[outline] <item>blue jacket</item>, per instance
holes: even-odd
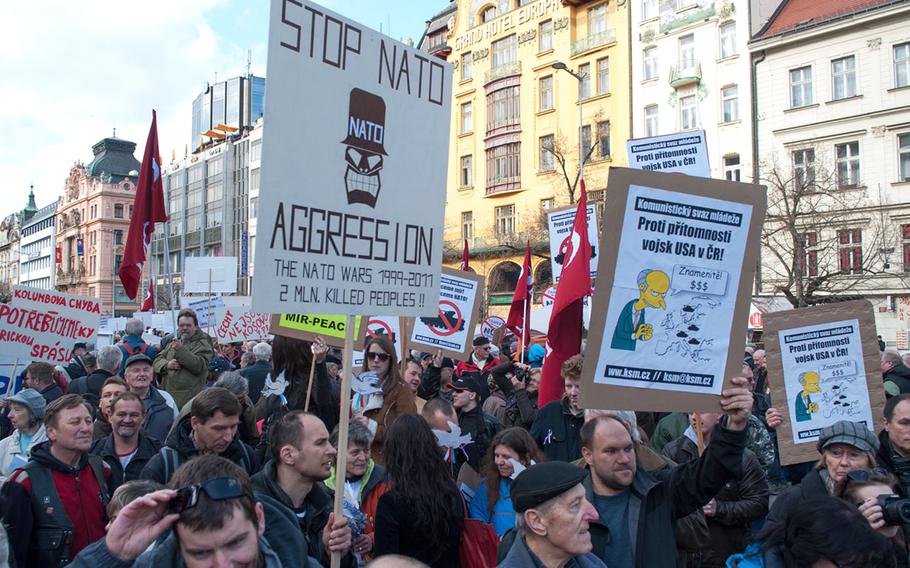
[[[627,303],[623,308],[617,321],[611,343],[611,348],[622,350],[635,351],[637,341],[634,337],[636,330],[634,323],[634,306],[638,298]],[[645,310],[643,309],[640,313],[638,324],[639,326],[645,323]]]
[[[727,568],[784,568],[783,558],[774,548],[763,552],[760,550],[762,542],[750,544],[743,553],[734,555],[729,558],[726,563]]]
[[[155,348],[148,344],[140,337],[128,335],[124,337],[122,344],[117,346],[121,350],[122,357],[119,375],[123,378],[125,369],[125,361],[131,356],[124,344],[128,345],[133,352],[133,354],[139,353],[143,345],[148,345],[144,354],[154,361],[157,354]]]
[[[528,548],[524,538],[517,538],[513,544],[504,560],[498,566],[498,568],[536,568],[541,565],[540,561],[536,558]],[[592,552],[573,558],[575,568],[607,568],[605,564],[596,556]]]
[[[515,512],[510,497],[510,491],[511,479],[501,478],[499,486],[499,498],[495,504],[491,515],[488,504],[488,488],[486,480],[478,486],[469,507],[470,517],[484,522],[488,524],[492,524],[498,537],[502,537],[507,531],[515,526]]]

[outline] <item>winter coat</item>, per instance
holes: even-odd
[[[368,463],[366,472],[362,478],[358,496],[358,507],[367,517],[367,525],[363,531],[368,534],[372,534],[375,527],[375,518],[379,498],[388,491],[388,483],[386,479],[386,471],[383,467],[378,465],[371,459]],[[334,493],[336,485],[335,469],[333,465],[329,478],[323,483],[330,492]]]
[[[499,389],[500,393],[493,392],[484,404],[484,411],[496,417],[500,422],[508,427],[519,426],[526,429],[530,428],[537,414],[537,392],[530,394],[524,389],[515,389],[508,374],[515,372],[515,364],[508,360],[493,367],[490,371],[492,380]]]
[[[277,394],[266,397],[260,396],[253,410],[253,416],[255,421],[274,419],[286,412],[294,410],[304,410],[306,405],[306,394],[308,385],[309,369],[306,369],[301,377],[286,377],[289,382],[284,392],[284,403]],[[321,419],[330,433],[339,422],[339,414],[340,400],[338,392],[334,389],[331,378],[329,377],[325,363],[317,363],[314,375],[314,384],[312,390],[309,411]],[[283,371],[279,369],[274,369],[276,376]],[[268,431],[264,427],[263,435]]]
[[[502,425],[493,417],[487,414],[479,406],[471,410],[458,413],[458,420],[460,429],[463,435],[470,434],[473,442],[466,445],[461,452],[456,453],[457,462],[469,464],[476,472],[480,472],[483,460],[494,436],[502,429]]]
[[[376,517],[374,553],[377,558],[387,554],[399,554],[420,560],[432,568],[460,568],[458,549],[463,528],[464,508],[459,508],[453,511],[439,511],[438,515],[447,515],[450,529],[448,535],[442,535],[442,542],[447,544],[442,547],[430,544],[429,529],[416,523],[412,512],[398,492],[388,492],[380,498]],[[437,538],[441,535],[433,535]]]
[[[897,463],[898,460],[905,460],[910,466],[910,458],[902,458],[898,456],[892,446],[888,432],[883,429],[879,434],[880,447],[875,457],[877,465],[883,468],[900,479]],[[898,484],[898,492],[901,496],[906,497],[902,484]]]
[[[113,491],[125,482],[139,479],[141,473],[147,463],[159,452],[161,445],[157,440],[151,438],[140,430],[137,451],[124,469],[117,454],[112,434],[93,443],[90,453],[101,457],[111,469],[111,490]]]
[[[176,429],[169,434],[164,445],[155,456],[151,458],[141,472],[139,478],[155,481],[165,485],[179,465],[200,454],[192,437],[191,416],[187,415],[181,420]],[[251,448],[236,437],[220,456],[233,462],[242,467],[251,475],[257,472],[261,465],[259,459]],[[166,453],[176,457],[176,467],[171,467],[167,461]]]
[[[401,381],[389,388],[383,390],[383,403],[380,408],[367,411],[363,415],[375,421],[377,425],[371,449],[372,458],[378,465],[384,465],[384,457],[382,453],[386,430],[400,416],[406,414],[417,414],[415,395],[409,386]]]
[[[150,387],[149,393],[143,401],[146,413],[142,428],[150,437],[156,440],[161,444],[166,440],[174,422],[174,410],[167,404],[166,400],[160,391],[154,387]]]
[[[0,485],[5,481],[13,471],[27,462],[33,449],[39,444],[47,440],[45,426],[42,422],[38,429],[34,434],[25,452],[20,453],[20,444],[21,432],[17,429],[9,436],[0,441]]]
[[[570,409],[568,400],[564,399],[550,402],[538,411],[537,416],[530,430],[530,434],[545,455],[548,461],[564,461],[569,462],[579,459],[581,455],[580,430],[584,423],[583,413],[574,416]]]
[[[434,398],[443,398],[451,403],[453,399],[451,390],[447,390],[443,391],[441,387],[441,368],[434,365],[429,365],[423,372],[421,376],[421,382],[417,392],[418,397],[428,401]]]
[[[66,373],[72,381],[78,378],[87,376],[88,374],[87,370],[81,356],[76,356],[71,359],[71,361],[65,369]]]
[[[52,382],[48,387],[38,392],[45,398],[47,405],[49,405],[55,400],[63,396],[64,392],[56,382]]]
[[[651,445],[657,452],[661,452],[665,445],[681,436],[690,425],[688,414],[680,412],[674,412],[665,416],[658,422],[650,440]]]
[[[886,384],[886,391],[889,395],[889,398],[895,394],[893,391],[895,390],[899,391],[899,394],[910,393],[910,368],[903,364],[899,364],[883,374],[883,380]],[[894,388],[889,388],[888,382],[893,383]]]
[[[88,545],[104,537],[107,518],[105,510],[106,499],[110,494],[110,484],[111,469],[101,462],[98,467],[103,471],[104,481],[100,484],[90,464],[96,457],[84,453],[77,467],[73,467],[60,461],[51,453],[48,441],[35,446],[31,455],[29,468],[35,467],[49,472],[64,512],[70,523],[72,532],[69,553],[70,560]],[[7,530],[16,560],[16,566],[23,568],[29,567],[44,568],[47,561],[38,561],[36,549],[49,553],[42,537],[49,535],[38,531],[45,508],[52,510],[44,495],[32,496],[32,476],[27,469],[17,469],[4,484],[0,494],[3,500],[3,523]]]
[[[272,364],[268,361],[257,361],[254,363],[239,371],[240,375],[246,378],[248,382],[249,390],[248,397],[254,406],[259,399],[265,383],[265,379],[272,373]]]
[[[506,532],[515,527],[515,520],[516,514],[510,498],[510,487],[512,480],[507,478],[499,478],[499,497],[491,512],[489,507],[488,498],[489,490],[486,480],[478,486],[469,506],[470,517],[484,522],[493,526],[498,537],[502,537]]]
[[[766,527],[784,521],[788,518],[792,508],[800,507],[802,503],[809,499],[826,497],[830,495],[818,469],[813,469],[804,476],[799,485],[793,486],[778,496],[770,510],[767,518]]]
[[[768,511],[769,503],[769,491],[767,479],[755,455],[747,449],[743,451],[741,475],[727,483],[716,495],[716,512],[714,516],[706,516],[708,526],[711,536],[710,545],[701,551],[702,565],[706,567],[722,567],[729,556],[744,549],[750,536],[752,523],[764,518]],[[697,443],[690,438],[695,432],[690,428],[683,436],[664,446],[663,454],[680,464],[698,460]]]
[[[538,412],[538,391],[530,393],[525,389],[514,389],[507,401],[505,427],[519,427],[529,430],[537,416]]]
[[[127,335],[118,346],[121,352],[122,356],[121,364],[119,374],[122,378],[124,376],[126,359],[135,354],[142,353],[154,361],[158,351],[138,336]],[[142,350],[145,345],[145,351]]]
[[[498,566],[498,568],[537,568],[543,565],[540,561],[529,549],[524,538],[520,538],[515,540],[504,560]],[[583,555],[574,557],[570,562],[569,566],[573,566],[574,562],[574,568],[607,568],[605,564],[595,555],[589,552]]]
[[[208,375],[208,362],[214,355],[210,337],[198,327],[195,334],[185,340],[183,346],[179,349],[175,349],[173,340],[154,359],[153,367],[156,374],[162,378],[162,388],[168,391],[174,398],[178,408],[183,406],[185,402],[200,392],[206,383]],[[167,365],[174,358],[182,367],[177,370],[166,369]]]
[[[69,385],[67,391],[68,394],[79,394],[88,402],[93,406],[96,416],[100,400],[100,395],[104,382],[115,374],[106,370],[98,368],[89,375],[74,379]]]
[[[108,548],[104,539],[100,540],[83,550],[67,568],[186,568],[186,564],[180,551],[180,546],[172,531],[162,543],[156,545],[131,562],[121,560],[114,556]],[[264,560],[263,568],[282,568],[286,566],[272,548],[265,536],[259,536],[259,548]],[[297,564],[291,566],[301,566]]]

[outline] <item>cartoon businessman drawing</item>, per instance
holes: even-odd
[[[647,341],[651,339],[653,334],[653,325],[645,322],[645,310],[649,308],[666,309],[666,304],[664,298],[669,289],[670,281],[666,273],[656,270],[645,269],[638,274],[637,282],[640,293],[639,298],[628,302],[621,312],[615,327],[611,345],[612,349],[635,351],[638,340]]]
[[[797,422],[804,422],[812,419],[812,414],[818,412],[819,408],[818,403],[812,401],[810,395],[821,392],[819,375],[813,371],[809,371],[800,374],[798,381],[802,388],[795,401],[795,413]]]

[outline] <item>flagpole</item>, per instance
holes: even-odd
[[[169,220],[164,222],[164,248],[166,272],[169,292],[169,297],[168,306],[171,313],[172,325],[172,333],[176,333],[177,327],[176,316],[174,312],[174,300],[173,277],[172,269],[170,261],[169,238]]]
[[[523,312],[524,320],[522,328],[522,335],[519,347],[520,351],[520,363],[525,364],[527,350],[526,335],[529,340],[529,328],[530,322],[529,322],[528,299],[526,294],[523,306]]]

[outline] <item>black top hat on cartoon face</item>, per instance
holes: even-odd
[[[341,143],[358,149],[377,154],[387,155],[384,146],[384,135],[386,106],[384,101],[380,96],[355,88],[350,91],[347,137]]]

